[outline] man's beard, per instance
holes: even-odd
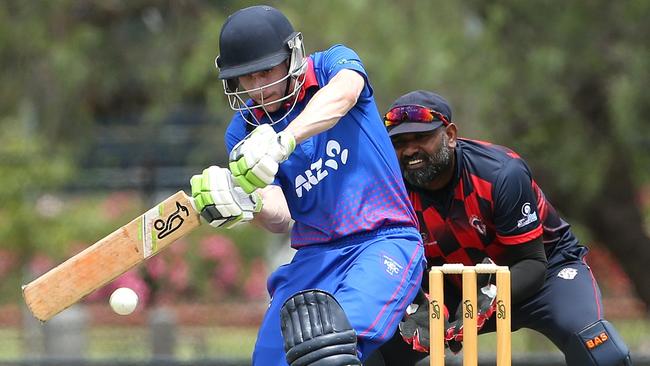
[[[403,167],[402,172],[405,180],[410,184],[416,187],[423,188],[428,188],[430,182],[438,177],[443,173],[451,169],[453,149],[449,148],[447,144],[448,140],[447,136],[443,134],[443,140],[440,148],[435,154],[431,155],[421,152],[407,159],[403,159],[402,165]],[[415,159],[421,159],[425,162],[423,167],[416,170],[403,168],[407,166],[407,160],[412,160]]]

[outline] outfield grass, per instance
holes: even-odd
[[[249,359],[252,352],[256,335],[256,328],[216,327],[183,327],[178,330],[175,357],[184,360],[202,358],[220,358]],[[94,327],[89,332],[87,357],[94,359],[116,358],[125,359],[147,359],[152,356],[150,336],[147,328],[119,326],[121,327]],[[0,360],[15,360],[30,356],[38,356],[39,346],[42,350],[42,340],[34,339],[30,349],[29,343],[25,341],[28,337],[15,328],[0,329]],[[613,322],[635,354],[648,353],[650,349],[650,320],[620,320]],[[514,355],[537,354],[559,354],[554,345],[539,333],[525,329],[512,333],[512,347]],[[482,354],[493,354],[496,349],[496,334],[487,334],[479,337],[480,350]]]
[[[641,319],[639,320],[617,320],[612,322],[619,331],[633,353],[650,353],[650,319]],[[546,338],[538,332],[527,329],[522,329],[512,334],[512,346],[513,354],[542,353],[542,354],[555,353],[560,354],[556,347]],[[481,352],[490,353],[496,351],[496,334],[491,334],[481,335],[479,339],[479,348]]]

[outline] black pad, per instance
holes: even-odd
[[[567,364],[571,366],[631,366],[632,364],[628,348],[614,327],[608,321],[601,319],[589,325],[585,328],[572,336],[567,345],[565,353]]]
[[[302,291],[289,298],[283,305],[281,309],[281,329],[284,340],[284,345],[287,361],[291,366],[323,366],[362,365],[357,355],[357,343],[356,334],[340,305],[332,295],[324,291],[314,289]]]

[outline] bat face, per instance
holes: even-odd
[[[179,191],[129,223],[123,226],[78,254],[23,287],[23,296],[28,307],[37,319],[46,321],[84,297],[155,254],[200,225],[199,215],[192,206],[191,199],[183,191]]]

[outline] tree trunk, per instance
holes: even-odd
[[[604,182],[604,187],[599,200],[590,204],[583,216],[588,227],[616,258],[630,278],[634,285],[638,296],[646,305],[650,304],[650,273],[647,269],[650,265],[650,240],[644,231],[644,223],[636,193],[639,191],[633,184],[627,162],[624,157],[615,157]]]
[[[595,144],[607,144],[612,155],[597,198],[588,203],[581,214],[589,229],[614,255],[632,281],[639,297],[646,305],[650,305],[650,274],[648,270],[650,263],[650,239],[644,231],[645,224],[637,194],[639,190],[634,184],[632,170],[624,145],[616,141],[608,103],[606,82],[602,76],[586,74],[580,76],[571,102],[589,124],[585,130]]]

